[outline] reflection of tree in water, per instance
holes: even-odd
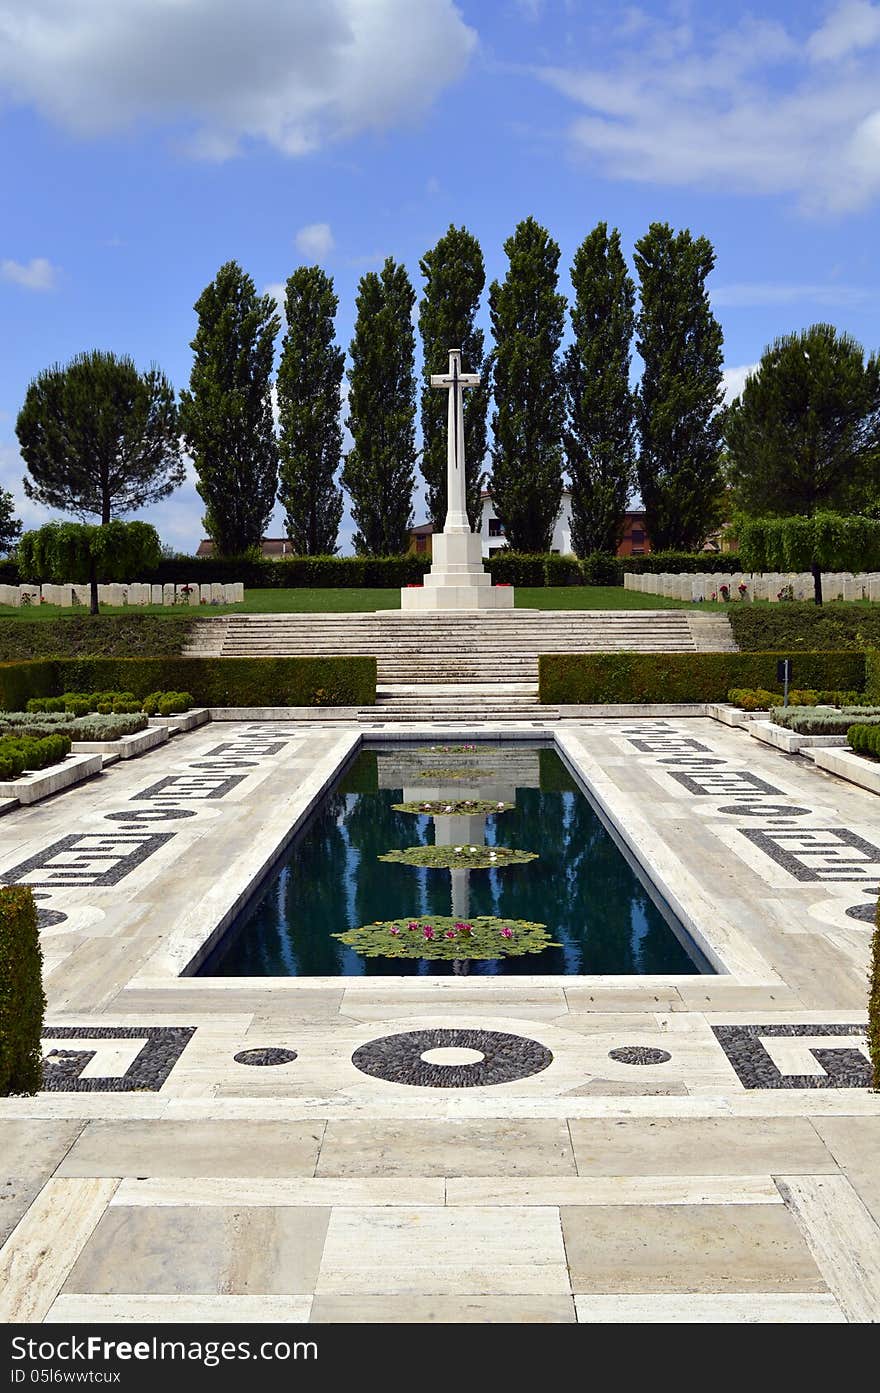
[[[380,862],[377,857],[390,849],[425,843],[430,837],[426,836],[428,819],[394,811],[392,804],[401,800],[402,790],[383,789],[373,795],[349,795],[343,823],[351,851],[356,856],[357,870],[351,912],[351,922],[343,926],[349,929],[374,920],[419,913],[422,901],[421,882],[428,873],[411,867]],[[433,906],[426,907],[429,913]]]
[[[306,835],[297,846],[284,878],[278,929],[279,937],[286,931],[291,939],[299,975],[337,975],[342,965],[342,947],[326,930],[344,908],[347,897],[348,850],[338,822],[348,798],[340,792],[332,792],[323,802]]]

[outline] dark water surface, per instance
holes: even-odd
[[[559,946],[518,958],[469,964],[471,975],[696,973],[709,968],[682,946],[689,938],[666,906],[660,909],[554,751],[529,744],[502,745],[485,742],[469,753],[434,755],[427,746],[389,746],[361,752],[336,783],[251,904],[246,907],[201,972],[208,975],[269,976],[449,975],[452,963],[363,958],[331,935],[378,920],[454,913],[465,918],[486,915],[542,922]],[[376,858],[388,849],[434,843],[434,819],[395,811],[393,803],[437,797],[515,801],[515,808],[477,823],[463,818],[453,840],[503,845],[538,853],[539,860],[500,869],[459,872],[453,908],[451,872],[381,862]],[[462,780],[449,778],[449,769],[480,770]]]

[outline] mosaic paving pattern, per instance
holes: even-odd
[[[377,1039],[358,1048],[352,1056],[352,1063],[364,1073],[394,1083],[443,1088],[480,1086],[509,1082],[528,1077],[545,1069],[552,1062],[553,1054],[536,1040],[496,1031],[452,1029],[435,1029],[409,1032]],[[434,1050],[467,1050],[479,1053],[483,1059],[469,1063],[445,1064],[425,1061],[421,1056]]]
[[[823,1069],[823,1074],[803,1074],[782,1072],[774,1062],[762,1040],[775,1038],[864,1036],[865,1027],[851,1024],[828,1024],[713,1025],[712,1029],[743,1085],[748,1089],[803,1088],[866,1088],[870,1086],[871,1072],[868,1060],[861,1050],[844,1047],[809,1047],[809,1052]]]
[[[162,1087],[195,1032],[195,1027],[120,1026],[116,1027],[47,1027],[43,1032],[43,1038],[51,1040],[144,1041],[135,1058],[121,1076],[82,1077],[82,1072],[100,1052],[98,1048],[91,1050],[70,1049],[49,1051],[44,1057],[44,1074],[43,1087],[45,1091],[86,1092],[106,1092],[157,1091]]]
[[[297,1052],[292,1050],[274,1047],[265,1047],[263,1048],[252,1048],[240,1051],[234,1055],[235,1062],[243,1065],[259,1067],[284,1065],[293,1061],[297,1058]]]
[[[654,1065],[667,1062],[673,1057],[667,1051],[660,1049],[643,1046],[627,1046],[609,1050],[609,1058],[617,1062],[633,1065]]]

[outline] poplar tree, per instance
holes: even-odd
[[[318,266],[300,266],[286,283],[285,311],[287,324],[277,376],[279,423],[279,497],[286,513],[286,529],[295,555],[329,555],[335,553],[343,507],[342,492],[334,480],[341,461],[340,393],[345,353],[335,345],[334,319],[338,304],[331,278]]]
[[[494,437],[492,483],[493,502],[512,550],[523,552],[548,552],[561,501],[564,405],[558,354],[564,325],[565,297],[557,292],[560,248],[531,216],[520,223],[503,245],[510,264],[504,281],[491,283],[489,301],[494,347],[492,353],[492,384],[495,406],[492,423]]]
[[[484,334],[475,323],[486,278],[483,257],[478,240],[464,228],[451,227],[419,262],[426,289],[419,306],[419,325],[424,357],[424,378],[421,393],[421,420],[423,439],[421,470],[425,480],[429,515],[436,531],[443,530],[447,508],[447,395],[430,387],[429,375],[447,372],[449,348],[461,347],[463,371],[484,375],[480,385],[464,393],[464,417],[466,505],[471,528],[478,531],[482,513],[481,494],[484,478],[487,428],[488,382],[484,373]]]
[[[571,484],[572,545],[579,557],[594,552],[617,552],[635,476],[634,405],[629,380],[634,315],[635,289],[624,262],[617,228],[609,236],[606,223],[600,222],[576,251],[571,276],[575,299],[570,311],[574,338],[563,359],[568,424],[564,437],[567,470]]]
[[[141,374],[130,358],[96,350],[78,355],[70,363],[46,368],[30,383],[15,427],[29,475],[23,480],[27,498],[59,511],[97,516],[104,525],[115,515],[132,511],[165,498],[185,480],[185,470],[180,448],[178,414],[171,383],[156,366]]]
[[[360,280],[356,302],[357,314],[350,350],[348,427],[355,441],[345,460],[342,482],[350,497],[352,515],[357,528],[353,543],[358,555],[398,555],[407,549],[413,519],[412,500],[416,454],[414,432],[416,393],[414,366],[414,334],[411,316],[416,297],[405,268],[389,257],[380,272],[367,272]]]
[[[181,392],[181,420],[185,441],[198,475],[197,489],[206,506],[204,525],[219,555],[234,556],[259,546],[274,506],[277,482],[278,451],[274,431],[271,391],[274,342],[281,325],[272,295],[258,295],[253,280],[234,260],[224,264],[194,304],[200,321],[191,345],[195,355],[188,391]]]
[[[636,346],[645,366],[635,402],[640,442],[637,475],[653,549],[689,551],[700,547],[718,521],[723,487],[721,469],[723,333],[711,310],[705,281],[716,261],[711,242],[684,230],[677,234],[666,224],[654,223],[636,245],[635,261],[640,280],[641,309],[637,319]]]
[[[11,492],[0,488],[0,554],[7,554],[15,550],[22,532],[22,524],[15,514],[15,503]]]

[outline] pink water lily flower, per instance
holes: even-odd
[[[445,932],[445,937],[448,939],[454,939],[457,937],[456,933],[454,929],[450,929]]]
[[[390,929],[390,934],[393,936],[399,936],[401,933],[401,928],[395,926]]]
[[[435,935],[434,930],[431,926],[425,926],[423,929],[423,934],[425,939],[430,941],[434,939]]]
[[[418,929],[418,923],[410,922],[407,927],[409,931],[414,931]]]
[[[503,927],[500,931],[502,937],[509,939],[513,937],[513,931],[508,927]]]

